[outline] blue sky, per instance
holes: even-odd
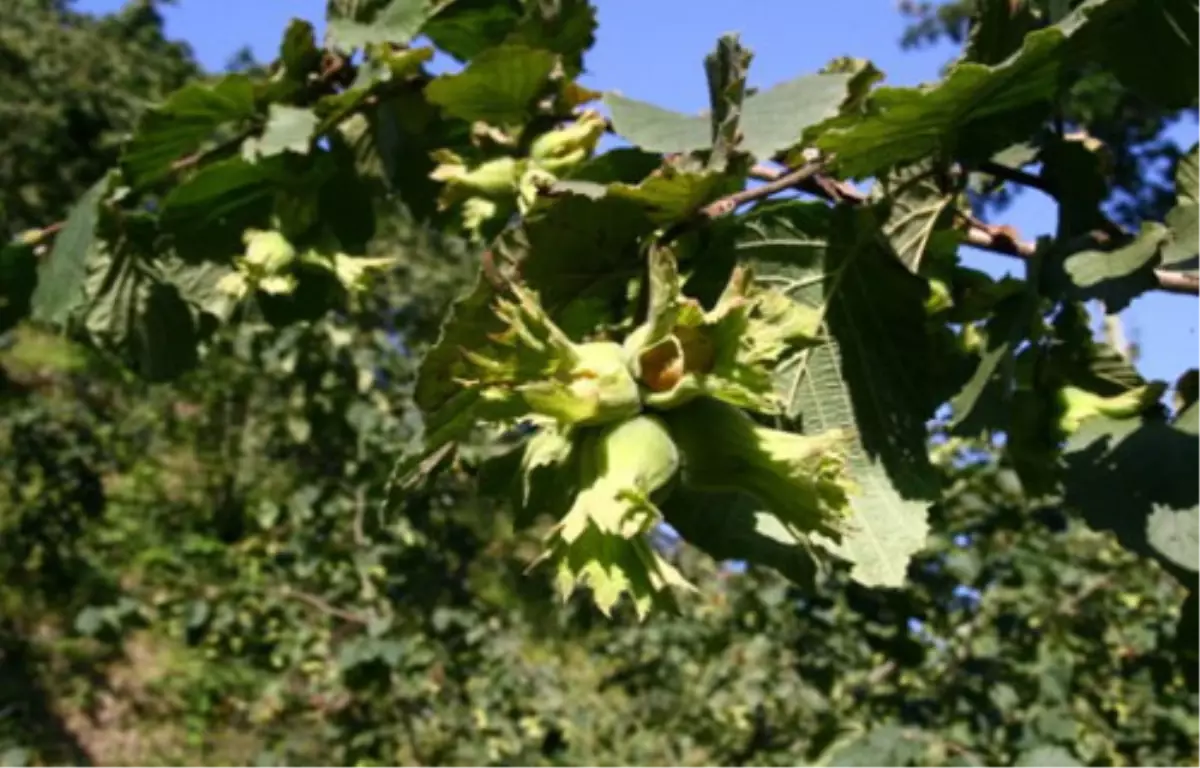
[[[600,25],[597,44],[586,59],[585,85],[600,90],[617,90],[625,95],[691,113],[708,107],[702,61],[721,34],[735,31],[756,54],[750,70],[751,85],[763,87],[818,69],[834,57],[848,55],[870,59],[886,73],[888,85],[913,85],[937,78],[939,69],[954,52],[949,46],[904,52],[898,44],[905,23],[893,0],[844,0],[840,2],[801,2],[797,0],[759,0],[738,3],[689,0],[657,0],[641,3],[630,0],[597,1]],[[305,18],[321,29],[325,0],[184,0],[165,9],[168,36],[188,41],[204,67],[218,71],[238,48],[247,44],[261,62],[274,59],[281,34],[291,17]],[[1186,368],[1198,365],[1197,301],[1190,297],[1151,294],[1138,299],[1122,314],[1129,337],[1141,347],[1143,374],[1172,381]],[[1015,226],[1028,240],[1054,229],[1054,207],[1037,192],[1027,192],[1003,215],[1002,222]],[[963,252],[969,264],[994,273],[1020,267],[1001,256]],[[119,9],[123,0],[78,0],[79,10],[105,12]],[[1186,148],[1197,140],[1196,124],[1190,121],[1172,131],[1176,140]]]

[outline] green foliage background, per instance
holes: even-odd
[[[341,295],[332,311],[314,300],[265,300],[230,311],[236,321],[217,327],[218,301],[182,278],[172,282],[196,312],[165,345],[149,332],[161,317],[127,327],[93,306],[71,336],[52,334],[44,323],[80,311],[59,266],[42,266],[32,323],[26,321],[33,248],[13,245],[0,253],[2,341],[0,379],[0,751],[6,764],[493,764],[1172,765],[1197,763],[1195,552],[1190,569],[1143,528],[1124,529],[1060,488],[1037,489],[1044,441],[998,419],[1008,403],[983,371],[942,371],[956,359],[933,346],[924,385],[959,406],[955,417],[893,440],[933,446],[922,473],[940,492],[926,514],[930,534],[893,589],[862,585],[846,563],[829,564],[808,587],[757,564],[733,571],[665,531],[657,543],[699,588],[698,595],[641,623],[624,608],[607,620],[584,598],[559,604],[546,571],[527,568],[542,547],[541,534],[487,493],[486,447],[471,444],[442,472],[380,511],[398,455],[420,438],[423,415],[413,398],[422,357],[437,341],[444,308],[473,284],[479,255],[457,233],[456,213],[435,210],[429,151],[465,133],[462,110],[480,107],[468,79],[441,90],[439,112],[417,95],[425,74],[367,82],[383,105],[346,121],[307,166],[283,148],[312,138],[278,107],[263,121],[262,101],[304,111],[316,101],[303,85],[321,67],[294,26],[265,95],[226,78],[224,108],[244,108],[271,186],[269,195],[219,130],[206,137],[210,163],[172,187],[169,166],[195,144],[166,113],[213,108],[186,48],[165,40],[152,3],[135,4],[118,16],[91,20],[48,0],[16,0],[16,24],[0,30],[0,217],[11,234],[62,218],[119,157],[127,182],[164,206],[161,221],[142,211],[75,210],[101,232],[118,221],[179,258],[178,275],[236,243],[241,221],[275,205],[284,229],[302,239],[332,221],[333,238],[399,262],[364,293]],[[1128,114],[1129,93],[1109,80],[1082,81],[1072,116],[1116,150],[1115,194],[1136,201],[1118,216],[1162,221],[1177,203],[1174,188],[1147,190],[1134,157],[1156,152],[1165,109]],[[500,39],[562,53],[567,71],[592,31],[576,21],[582,3],[563,2],[563,27],[520,26],[524,5],[460,2],[457,14],[438,17],[425,32],[440,48],[477,64]],[[843,259],[845,215],[824,230],[803,202],[756,208],[749,233],[719,227],[688,245],[715,262],[740,249],[805,247],[826,260]],[[857,304],[804,291],[807,268],[763,256],[760,268],[794,284],[796,301],[826,307],[832,334],[869,308],[884,320],[907,316],[903,280]],[[1121,470],[1123,425],[1091,422],[1112,453],[1098,456],[1087,432],[1063,449],[1066,473],[1152,478],[1145,465]],[[389,39],[413,24],[388,3],[333,5],[335,40]],[[876,114],[826,139],[840,155],[867,166],[878,126],[903,131]],[[1034,325],[1011,300],[991,314],[989,351],[1004,369],[1018,338],[996,332],[1006,313]],[[1058,351],[1082,335],[1076,303],[1062,299],[1046,348]],[[350,172],[348,199],[301,199],[312,179]],[[971,112],[954,110],[956,131],[976,131],[980,147],[1004,149]],[[659,210],[726,192],[700,185],[653,199]],[[681,151],[649,140],[614,107],[616,128],[647,151]],[[1137,374],[1109,358],[1082,365],[1109,384]],[[937,236],[897,255],[937,264]],[[332,111],[363,97],[352,89],[320,96]],[[1162,502],[1132,491],[1119,513]],[[773,153],[794,143],[766,134],[752,140]],[[603,273],[583,277],[600,295],[614,294]],[[891,493],[890,467],[876,467],[880,497]],[[69,257],[70,218],[51,258]],[[622,224],[623,202],[595,202]],[[1177,466],[1195,469],[1193,441]],[[373,221],[364,226],[353,206],[365,202]],[[190,81],[148,118],[146,108]],[[1021,450],[996,448],[996,431]],[[806,412],[802,386],[791,410]],[[536,248],[525,273],[537,280]],[[500,247],[532,248],[514,236]]]

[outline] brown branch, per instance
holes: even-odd
[[[720,199],[701,209],[700,216],[710,219],[729,214],[742,204],[765,198],[798,185],[815,176],[825,165],[819,161],[806,164],[798,169],[786,172],[780,172],[775,178],[768,180],[763,186],[743,190]]]
[[[310,606],[327,615],[341,619],[347,622],[362,625],[370,625],[370,619],[362,615],[333,606],[317,596],[286,587],[280,589],[279,593],[281,597],[298,600]]]
[[[1033,258],[1037,250],[1036,244],[1022,239],[1013,228],[1006,226],[988,225],[971,216],[963,214],[967,224],[966,241],[968,245],[997,254],[1024,259]],[[847,184],[820,174],[812,174],[799,184],[787,185],[834,202],[855,205],[864,203],[866,197]],[[1200,280],[1198,276],[1157,268],[1154,272],[1160,291],[1182,295],[1200,295]],[[766,181],[771,185],[789,175],[783,171],[760,164],[753,167],[750,173],[751,177]]]

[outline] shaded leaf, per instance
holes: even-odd
[[[1028,2],[1014,2],[1010,0],[981,0],[976,6],[972,25],[965,52],[967,59],[989,65],[996,64],[1007,58],[1019,48],[1025,35],[1033,29],[1036,21]]]
[[[950,424],[951,428],[962,434],[977,432],[990,419],[980,418],[977,412],[982,400],[990,401],[989,415],[1000,415],[1008,409],[1012,394],[1013,356],[1018,344],[1027,336],[1037,305],[1037,294],[1028,293],[1009,297],[998,305],[993,316],[989,319],[985,334],[985,345],[974,373],[959,392],[949,401],[953,415]]]
[[[1164,266],[1180,266],[1196,257],[1200,240],[1200,174],[1198,170],[1198,153],[1200,145],[1193,145],[1190,151],[1179,160],[1175,173],[1176,193],[1176,204],[1167,214],[1165,222],[1171,231],[1171,240],[1163,247],[1162,260]]]
[[[1100,60],[1124,85],[1147,101],[1167,109],[1181,109],[1195,106],[1200,83],[1195,64],[1197,59],[1197,30],[1200,25],[1200,14],[1195,0],[1140,0],[1130,4],[1119,25],[1113,25],[1098,49]]]
[[[190,267],[168,260],[165,265],[193,299],[204,303],[204,307],[189,302],[178,286],[163,279],[156,263],[133,246],[122,250],[106,250],[88,279],[87,290],[89,306],[82,323],[94,343],[117,354],[145,379],[154,382],[173,379],[195,366],[199,359],[197,346],[208,330],[200,317],[202,310],[217,315],[229,312],[215,296],[215,281],[223,274],[221,270]]]
[[[774,569],[798,585],[804,586],[812,583],[818,565],[807,545],[791,533],[775,516],[764,510],[750,497],[734,493],[707,492],[679,486],[661,507],[666,520],[687,542],[719,561],[745,561]]]
[[[582,70],[582,54],[593,45],[596,26],[596,9],[586,0],[550,0],[546,2],[521,2],[517,0],[456,0],[426,25],[425,34],[442,50],[461,60],[471,60],[486,50],[504,44],[522,44],[561,55],[567,77],[575,77]]]
[[[811,204],[792,202],[766,206],[747,217],[745,232],[737,246],[741,257],[757,263],[759,273],[770,278],[771,286],[824,313],[825,333],[832,341],[803,351],[781,364],[777,374],[789,417],[800,419],[806,434],[844,427],[859,435],[850,455],[850,477],[857,487],[850,530],[842,543],[830,549],[854,563],[854,578],[870,585],[895,585],[903,582],[909,558],[925,544],[927,502],[937,490],[926,448],[926,421],[934,409],[928,379],[929,365],[923,304],[927,290],[924,281],[906,270],[883,240],[873,209],[836,209],[831,220],[823,220]]]
[[[1140,553],[1155,555],[1170,565],[1195,573],[1197,565],[1196,543],[1198,494],[1194,470],[1200,458],[1200,444],[1195,433],[1196,408],[1193,404],[1173,425],[1154,418],[1115,419],[1098,415],[1086,420],[1068,440],[1063,452],[1067,504],[1081,511],[1092,528],[1113,531],[1124,546]]]

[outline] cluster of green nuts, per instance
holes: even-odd
[[[606,130],[607,122],[598,112],[589,110],[584,112],[568,126],[542,134],[532,141],[526,157],[502,155],[472,165],[451,150],[443,149],[433,152],[433,159],[439,164],[430,175],[433,180],[444,182],[438,204],[443,209],[462,203],[464,229],[477,235],[486,222],[508,214],[508,206],[515,201],[517,210],[523,213],[534,203],[539,188],[552,183],[565,173],[588,159]]]
[[[710,311],[682,294],[669,264],[653,287],[649,318],[622,341],[574,342],[546,315],[535,294],[515,284],[494,305],[501,329],[483,350],[464,351],[473,374],[460,383],[476,390],[498,420],[533,422],[538,428],[524,449],[518,502],[555,520],[543,559],[553,562],[563,598],[580,586],[589,588],[598,607],[607,614],[625,593],[642,617],[656,601],[672,599],[672,588],[691,589],[685,578],[651,547],[646,534],[664,518],[661,511],[681,484],[695,490],[746,494],[772,513],[796,535],[838,538],[849,509],[845,454],[849,435],[841,431],[806,436],[761,426],[749,413],[779,414],[780,406],[771,377],[772,366],[786,351],[817,343],[818,319],[781,294],[756,288],[748,271],[736,270],[721,298]]]
[[[395,264],[394,258],[355,257],[339,252],[327,255],[314,249],[299,251],[280,231],[249,229],[243,233],[244,252],[234,260],[234,269],[218,281],[217,289],[239,301],[254,289],[270,295],[285,295],[293,293],[297,286],[296,265],[305,264],[331,272],[348,291],[362,290],[369,272]]]

